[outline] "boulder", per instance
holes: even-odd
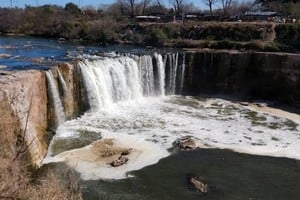
[[[121,156],[125,156],[130,154],[132,150],[130,147],[129,149],[127,149],[121,152]]]
[[[209,186],[206,182],[202,180],[198,177],[191,177],[190,180],[190,184],[197,190],[203,193],[208,193],[209,191]]]
[[[10,58],[12,56],[10,54],[0,53],[0,58]]]
[[[128,162],[128,158],[124,156],[121,155],[119,158],[110,163],[111,166],[114,167],[118,167],[122,165],[127,163]]]
[[[245,106],[249,106],[249,103],[247,102],[239,102],[240,105]]]
[[[196,143],[192,137],[188,136],[184,137],[183,137],[179,139],[177,143],[178,143],[179,148],[182,150],[195,150],[197,147]]]

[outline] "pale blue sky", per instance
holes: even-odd
[[[29,5],[34,6],[46,4],[54,4],[64,6],[66,3],[71,2],[81,6],[81,7],[89,5],[91,5],[97,8],[101,5],[104,4],[109,4],[117,0],[72,0],[51,0],[53,1],[47,0],[0,0],[1,4],[0,3],[0,7],[10,7],[11,2],[13,7],[16,7],[14,6],[20,7],[24,7],[25,5]],[[203,0],[184,0],[187,2],[193,2],[196,7],[203,9],[207,9],[207,7],[204,3],[203,5]],[[162,2],[164,2],[166,6],[170,7],[170,1],[172,0],[162,0]],[[248,1],[250,1],[248,0],[238,0],[239,2]]]

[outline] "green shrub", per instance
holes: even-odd
[[[163,32],[163,30],[158,28],[154,28],[152,29],[151,29],[149,34],[146,37],[145,41],[147,45],[157,46],[164,45],[165,40],[167,39],[167,36],[165,32]]]
[[[280,24],[275,27],[276,35],[276,41],[280,43],[288,46],[292,49],[300,51],[300,24]]]

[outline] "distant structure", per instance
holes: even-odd
[[[280,16],[277,12],[265,11],[247,11],[249,12],[245,12],[245,14],[243,16],[243,20],[248,21],[269,21],[273,18],[275,17],[279,17]]]
[[[161,17],[159,16],[136,16],[136,20],[140,22],[159,22],[161,19]]]

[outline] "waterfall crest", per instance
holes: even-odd
[[[178,94],[182,92],[184,81],[185,63],[184,56],[179,56],[179,53],[167,54],[163,56],[155,52],[154,55],[142,55],[140,56],[130,55],[114,57],[103,57],[91,60],[86,59],[78,64],[82,74],[90,106],[93,111],[102,110],[105,108],[109,108],[116,102],[130,100],[146,96],[159,96]]]

